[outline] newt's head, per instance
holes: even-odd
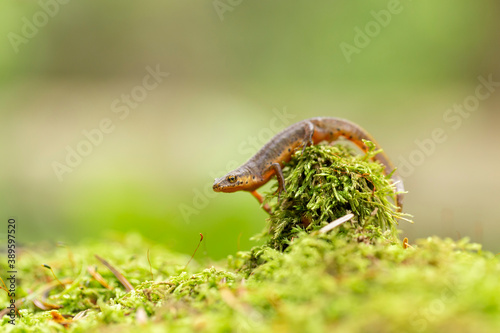
[[[216,192],[234,192],[242,190],[253,190],[255,177],[254,177],[246,170],[237,169],[232,171],[223,177],[215,179],[213,186],[213,190]]]

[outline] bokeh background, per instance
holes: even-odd
[[[434,129],[443,128],[448,137],[405,178],[407,191],[405,211],[414,215],[415,224],[401,223],[402,234],[411,240],[436,234],[454,238],[467,236],[492,251],[500,251],[497,235],[500,231],[499,202],[500,89],[478,105],[455,131],[443,118],[447,110],[475,93],[479,76],[500,80],[500,2],[493,0],[400,1],[399,12],[377,31],[373,11],[386,10],[394,1],[257,1],[77,1],[57,0],[27,1],[5,0],[0,3],[0,124],[1,178],[0,209],[4,220],[14,215],[18,222],[18,242],[75,242],[83,238],[100,238],[111,230],[121,232],[136,231],[175,250],[192,253],[202,232],[205,237],[202,256],[218,259],[256,244],[248,239],[264,228],[266,215],[248,193],[212,194],[213,177],[223,175],[231,165],[245,162],[277,126],[316,116],[335,116],[350,119],[370,131],[398,165],[418,149],[416,141],[430,138]],[[83,132],[95,129],[107,117],[114,126],[71,173],[64,173],[60,182],[54,170],[54,162],[65,164],[68,146],[74,149],[85,139]],[[141,86],[148,69],[157,67],[170,74],[121,120],[112,103]],[[340,45],[356,45],[357,31],[371,25],[373,36],[347,60]],[[284,111],[293,117],[278,118]]]

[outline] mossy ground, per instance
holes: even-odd
[[[23,249],[18,255],[18,269],[17,296],[20,315],[15,326],[9,324],[7,315],[0,323],[1,330],[8,332],[118,332],[213,331],[228,332],[326,332],[334,331],[409,332],[477,331],[482,332],[498,332],[500,328],[500,263],[497,257],[465,239],[458,241],[433,237],[412,242],[410,247],[404,246],[397,236],[397,219],[405,216],[396,212],[389,198],[393,190],[378,164],[369,161],[371,155],[354,157],[348,149],[340,146],[307,147],[303,155],[299,152],[285,170],[287,189],[278,203],[273,193],[267,196],[275,211],[266,230],[267,244],[236,254],[216,267],[202,267],[194,261],[186,268],[189,257],[147,242],[135,234],[105,242],[86,243],[79,246]],[[100,255],[122,273],[135,288],[128,293],[111,272],[96,259],[94,254]],[[319,229],[333,220],[351,211],[356,218],[326,233],[320,233]],[[64,289],[41,264],[49,264],[64,285]],[[109,288],[98,282],[90,272],[96,269]],[[1,290],[0,303],[7,306],[9,299],[8,294]],[[146,253],[148,248],[151,254],[152,276]],[[40,306],[57,308],[41,310]],[[7,270],[2,261],[2,272]]]

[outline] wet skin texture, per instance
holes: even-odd
[[[312,144],[317,144],[323,141],[332,142],[343,136],[354,143],[365,153],[368,149],[362,140],[368,140],[374,143],[379,150],[380,147],[373,137],[361,127],[349,121],[340,118],[318,117],[301,121],[290,126],[276,135],[267,143],[252,157],[244,164],[223,177],[216,179],[213,185],[213,190],[217,192],[225,192],[248,191],[262,203],[262,197],[256,190],[276,175],[279,183],[279,193],[284,190],[284,181],[281,169],[284,162],[289,161],[296,150]],[[389,174],[393,171],[394,167],[386,154],[384,152],[377,154],[374,159],[385,165],[385,174]],[[394,172],[391,178],[396,187],[397,192],[404,192],[403,180]],[[403,193],[398,193],[396,198],[398,207],[402,210],[403,200]],[[270,206],[264,205],[264,209],[270,213]]]

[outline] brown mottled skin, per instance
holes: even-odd
[[[296,150],[311,144],[317,144],[323,141],[332,142],[342,136],[356,144],[360,149],[366,152],[367,148],[362,139],[372,141],[379,149],[380,147],[371,135],[358,125],[343,119],[327,117],[318,117],[301,121],[290,126],[276,135],[242,166],[222,177],[215,180],[213,188],[217,192],[233,192],[243,190],[248,191],[262,203],[262,197],[256,190],[270,180],[276,174],[279,184],[278,193],[285,190],[282,171],[283,163],[289,161]],[[385,173],[390,175],[394,168],[387,155],[383,152],[378,154],[373,158],[385,166]],[[403,180],[394,172],[392,178],[398,192],[404,192]],[[397,193],[397,204],[402,210],[403,198],[403,193]],[[266,204],[263,208],[270,213],[270,207]]]

